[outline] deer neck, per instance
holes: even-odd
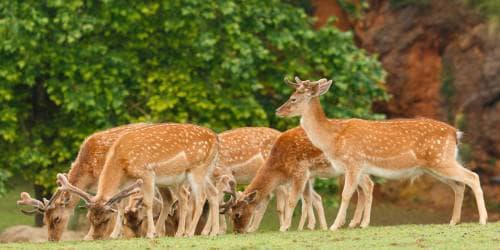
[[[259,204],[266,199],[269,195],[276,187],[279,184],[281,175],[278,173],[271,173],[267,171],[261,171],[264,169],[260,169],[255,177],[244,192],[246,195],[254,191],[257,191],[257,196],[255,204]],[[262,168],[267,167],[263,166]]]
[[[324,150],[329,144],[328,139],[335,131],[330,130],[330,124],[322,108],[318,97],[313,97],[308,103],[305,112],[302,116],[300,122],[301,125],[312,144],[320,149]]]

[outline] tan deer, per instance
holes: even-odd
[[[256,175],[250,184],[245,190],[240,197],[233,198],[224,205],[232,208],[232,217],[235,232],[240,233],[248,232],[249,223],[255,208],[266,202],[270,193],[280,186],[287,186],[289,190],[288,199],[286,205],[284,222],[280,227],[280,231],[286,231],[290,227],[293,211],[300,195],[308,191],[307,189],[312,187],[307,184],[311,178],[319,177],[328,178],[339,176],[341,173],[328,162],[320,150],[313,146],[307,137],[303,129],[299,128],[293,128],[281,134],[274,144],[269,157],[263,167],[259,169]],[[368,226],[370,220],[371,198],[373,188],[373,184],[367,175],[360,179],[361,187],[358,191],[359,198],[355,215],[350,225],[355,226],[359,224],[364,213],[363,220],[361,223],[362,227]],[[326,229],[326,222],[324,218],[321,197],[312,201],[319,216],[322,228]]]
[[[71,184],[83,190],[90,190],[95,189],[106,158],[106,154],[117,139],[124,134],[136,129],[146,127],[152,125],[147,123],[139,123],[127,125],[117,127],[95,133],[85,139],[81,146],[78,154],[76,160],[72,163],[70,171],[68,173],[68,179]],[[40,201],[33,199],[27,194],[21,194],[21,200],[17,202],[20,205],[30,205],[36,208],[25,214],[43,213],[44,217],[44,221],[47,226],[49,241],[59,241],[68,223],[68,221],[80,199],[80,197],[71,194],[67,192],[57,192],[51,197],[50,202],[46,200]],[[117,237],[120,231],[120,219],[119,217],[111,235],[112,238]],[[88,239],[92,233],[92,227],[86,238]]]
[[[384,121],[370,121],[358,119],[348,119],[337,122],[330,122],[325,115],[320,103],[319,96],[325,94],[333,82],[325,79],[312,82],[308,80],[302,81],[296,76],[296,82],[287,81],[295,90],[287,102],[276,111],[277,115],[286,117],[301,116],[301,124],[312,143],[321,150],[336,169],[345,173],[345,180],[340,209],[331,230],[336,230],[344,224],[346,213],[350,199],[359,182],[362,175],[367,174],[393,179],[400,179],[410,177],[416,177],[426,172],[449,185],[455,191],[455,201],[450,225],[459,223],[465,185],[469,186],[474,193],[479,213],[479,224],[486,224],[487,216],[483,195],[478,175],[463,167],[457,160],[457,146],[460,136],[460,132],[445,123],[429,119],[399,119]]]
[[[155,188],[155,202],[153,208],[155,225],[158,236],[174,236],[174,235],[178,228],[178,213],[176,213],[179,200],[170,188],[163,187],[161,188]],[[145,237],[147,233],[146,210],[144,209],[143,198],[142,194],[140,194],[130,198],[127,206],[124,210],[123,227],[123,234],[125,238],[140,237]]]
[[[237,184],[242,185],[248,185],[251,181],[259,169],[264,165],[265,161],[268,157],[274,142],[282,132],[266,127],[244,127],[226,131],[219,134],[220,146],[220,159],[214,175],[219,193],[219,201],[223,203],[223,192],[228,191],[231,193],[232,188]],[[252,219],[252,225],[249,231],[256,231],[264,214],[267,203],[256,211]],[[285,194],[284,190],[281,189],[276,192],[277,206],[278,213],[282,216]],[[225,232],[226,228],[225,217],[221,215],[221,231]]]
[[[147,238],[155,237],[155,227],[153,217],[153,201],[155,185],[162,186],[178,185],[187,182],[191,189],[191,193],[194,197],[194,212],[187,233],[188,237],[193,235],[202,210],[203,203],[207,197],[210,204],[211,220],[218,232],[218,213],[217,192],[209,177],[218,161],[218,139],[216,134],[209,129],[194,125],[186,124],[175,124],[159,124],[136,130],[128,133],[119,138],[110,150],[100,177],[96,196],[91,195],[68,183],[65,179],[64,175],[58,174],[58,179],[62,185],[60,189],[76,193],[86,202],[89,209],[88,219],[94,227],[94,238],[100,238],[105,237],[98,232],[101,227],[105,227],[114,213],[113,205],[118,201],[132,194],[134,190],[130,187],[118,193],[119,187],[128,181],[137,180],[134,186],[141,187],[147,218]]]

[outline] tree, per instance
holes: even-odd
[[[297,75],[306,78],[328,77],[335,79],[336,85],[323,102],[330,117],[375,117],[371,112],[372,101],[387,98],[381,84],[384,74],[378,61],[355,46],[350,32],[343,32],[331,27],[314,30],[310,19],[302,9],[282,1],[229,1],[177,0],[142,3],[110,0],[97,2],[77,0],[27,1],[1,1],[0,4],[0,121],[0,183],[4,183],[8,174],[19,173],[37,185],[50,188],[54,182],[55,173],[67,170],[85,136],[95,131],[120,124],[139,121],[196,123],[210,127],[217,131],[240,126],[271,126],[283,129],[297,125],[296,121],[275,118],[274,111],[292,91],[283,84],[283,77]]]

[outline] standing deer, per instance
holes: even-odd
[[[153,202],[155,185],[162,186],[178,185],[187,182],[191,189],[191,193],[194,197],[194,212],[187,233],[188,237],[193,235],[202,210],[203,204],[208,194],[208,199],[210,206],[210,219],[218,232],[218,215],[217,192],[209,177],[218,161],[218,142],[217,135],[209,129],[194,125],[186,124],[158,124],[127,133],[118,139],[112,147],[109,152],[100,177],[96,195],[92,196],[67,182],[64,175],[58,174],[58,179],[62,185],[60,189],[76,193],[86,202],[89,209],[89,220],[94,228],[93,237],[97,239],[105,237],[100,232],[101,228],[106,227],[114,213],[113,205],[120,200],[134,193],[135,187],[140,187],[143,197],[143,203],[146,208],[147,222],[147,237],[152,239],[155,235],[155,227],[153,217]],[[122,184],[134,180],[138,180],[132,186],[120,192],[117,191]]]
[[[152,125],[145,123],[137,123],[118,127],[95,133],[85,139],[80,148],[79,152],[68,173],[68,179],[71,184],[83,190],[88,190],[95,189],[106,158],[107,153],[116,140],[125,133]],[[36,208],[28,212],[24,211],[25,214],[43,213],[44,217],[44,221],[47,226],[49,241],[59,241],[80,198],[67,192],[57,192],[51,197],[50,201],[38,201],[30,197],[29,194],[23,192],[21,195],[21,200],[16,203],[19,205],[29,205]],[[116,238],[120,231],[120,218],[117,218],[115,226],[111,235],[112,238]],[[89,239],[92,234],[92,227],[85,238]]]
[[[280,231],[284,231],[288,230],[291,224],[292,214],[300,195],[312,187],[307,184],[309,180],[316,177],[331,178],[339,176],[341,173],[328,162],[320,150],[313,146],[307,137],[303,129],[299,128],[293,128],[281,134],[276,141],[264,166],[260,168],[250,184],[240,196],[236,199],[230,199],[223,207],[231,207],[234,231],[238,233],[243,233],[248,232],[249,223],[255,208],[260,206],[267,201],[269,194],[279,186],[285,186],[289,187],[288,196],[285,209],[284,222],[280,227]],[[355,214],[350,226],[353,227],[359,224],[364,213],[363,220],[360,225],[363,227],[369,226],[373,184],[368,176],[361,178],[361,187],[358,191],[358,203]],[[320,225],[325,229],[327,228],[321,199],[318,194],[318,198],[312,200],[320,219]],[[302,211],[309,214],[313,211]]]
[[[296,82],[287,81],[295,90],[287,102],[277,109],[276,114],[285,117],[301,116],[300,124],[313,144],[323,152],[334,167],[339,171],[345,172],[345,180],[340,209],[334,223],[329,229],[336,230],[344,224],[348,205],[354,191],[358,185],[362,175],[368,174],[391,179],[399,179],[418,176],[426,172],[450,186],[455,191],[455,201],[450,225],[454,225],[459,222],[465,185],[469,186],[473,190],[476,200],[479,213],[479,223],[485,225],[487,220],[487,213],[478,175],[463,167],[456,159],[458,151],[457,147],[461,133],[454,128],[444,123],[429,119],[400,119],[384,121],[370,121],[358,119],[347,119],[343,121],[343,125],[329,122],[321,106],[319,97],[327,92],[333,82],[322,79],[312,82],[308,80],[302,81],[296,76]]]

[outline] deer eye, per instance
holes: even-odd
[[[54,223],[57,223],[55,224],[60,223],[61,220],[60,217],[56,217],[54,220]]]
[[[296,98],[292,98],[290,101],[293,103],[294,103],[298,100]]]

